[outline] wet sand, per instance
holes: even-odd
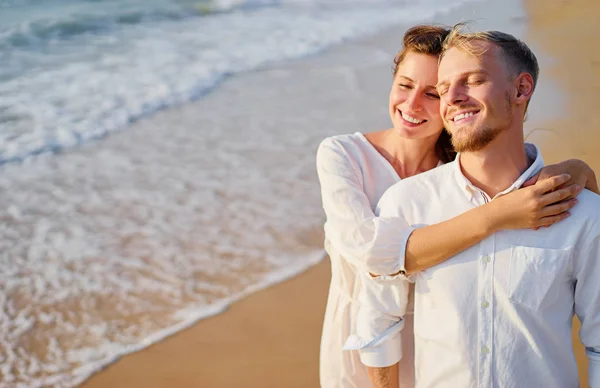
[[[86,388],[109,387],[207,387],[318,387],[318,347],[321,324],[330,273],[328,259],[295,278],[254,294],[232,305],[227,312],[200,322],[194,326],[142,351],[127,356],[95,375],[81,386]],[[527,130],[539,128],[529,135],[528,140],[539,145],[547,163],[574,157],[586,160],[600,174],[600,103],[596,95],[600,82],[600,53],[597,49],[600,26],[596,20],[600,14],[600,2],[593,0],[564,1],[560,0],[527,0],[527,18],[515,21],[527,24],[526,40],[552,60],[543,64],[543,73],[559,86],[566,102],[559,118],[544,120],[537,119]],[[361,72],[359,78],[352,80],[358,85],[367,81],[368,73]],[[372,89],[385,82],[385,78],[377,79]],[[582,376],[586,375],[585,362],[580,362]],[[370,40],[390,40],[383,34]],[[582,348],[578,343],[577,358],[582,359]],[[367,107],[376,114],[386,113],[373,107]],[[386,126],[384,117],[372,127],[377,129],[379,122]],[[361,122],[369,122],[368,113]],[[537,100],[548,97],[536,95]],[[390,43],[384,43],[381,47],[389,47]],[[583,378],[581,386],[587,386]]]
[[[327,259],[297,277],[252,295],[242,301],[234,304],[223,314],[201,321],[196,325],[140,352],[127,356],[91,378],[82,387],[164,388],[169,387],[232,387],[297,388],[318,386],[318,347],[327,288],[330,274]]]

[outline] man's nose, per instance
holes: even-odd
[[[468,98],[462,87],[458,86],[450,86],[447,92],[444,96],[444,99],[447,105],[454,105],[459,104],[465,102]]]

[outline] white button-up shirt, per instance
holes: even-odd
[[[574,312],[582,322],[580,337],[587,350],[589,362],[589,380],[592,387],[600,387],[600,197],[585,190],[578,196],[579,204],[572,210],[569,218],[548,228],[537,230],[510,230],[498,232],[441,264],[422,272],[416,277],[414,317],[416,388],[492,387],[505,388],[541,387],[579,388],[577,368],[572,348],[571,327]],[[453,162],[403,181],[390,188],[382,197],[378,205],[380,217],[404,217],[413,226],[418,227],[442,222],[492,200],[461,173],[460,156]],[[389,348],[401,346],[393,329],[382,330],[387,324],[402,326],[402,306],[396,305],[407,301],[408,283],[399,278],[397,283],[382,293],[367,295],[374,290],[366,286],[362,299],[369,314],[359,314],[358,328],[372,338],[362,341],[350,341],[349,348],[358,347],[366,351],[372,346],[384,356],[390,353]],[[523,182],[542,167],[543,162],[539,156],[531,167],[512,185],[498,196],[519,188]],[[377,309],[381,314],[372,314]],[[380,335],[373,335],[379,329]]]

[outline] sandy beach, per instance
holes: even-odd
[[[565,114],[562,118],[543,123],[538,127],[543,129],[532,133],[527,139],[540,146],[547,164],[569,158],[579,158],[585,160],[596,172],[600,172],[600,111],[600,103],[595,95],[600,83],[600,53],[590,47],[596,47],[600,29],[596,19],[600,13],[600,3],[593,0],[557,1],[530,0],[526,2],[530,26],[529,39],[542,47],[545,52],[555,59],[554,63],[543,70],[558,83],[567,94]],[[587,387],[587,363],[583,347],[578,338],[578,321],[574,323],[573,338],[581,379],[581,387]]]
[[[329,277],[329,263],[326,259],[297,277],[253,294],[231,306],[226,312],[199,322],[193,326],[139,352],[126,356],[93,376],[81,386],[87,388],[122,387],[197,387],[210,388],[233,387],[318,387],[318,346]],[[583,158],[600,174],[599,134],[600,130],[600,111],[596,91],[600,84],[600,53],[596,50],[600,27],[596,20],[600,12],[600,3],[596,0],[527,0],[525,17],[508,18],[509,22],[527,31],[524,37],[544,57],[551,59],[542,63],[544,76],[552,80],[564,95],[565,106],[560,106],[561,117],[544,120],[539,114],[527,128],[528,132],[534,130],[527,139],[540,147],[547,163],[569,158]],[[231,80],[226,88],[237,88],[260,77],[279,78],[283,85],[287,76],[307,80],[304,90],[298,90],[305,108],[311,106],[310,97],[321,86],[329,92],[321,101],[329,97],[343,99],[345,88],[359,88],[365,96],[348,101],[342,101],[330,110],[322,109],[322,116],[351,112],[348,122],[339,121],[334,129],[343,132],[352,132],[362,125],[364,132],[387,126],[386,99],[390,53],[394,52],[404,27],[400,26],[372,37],[336,49],[331,53],[294,62],[291,66],[267,69],[261,74],[254,74]],[[369,54],[373,59],[356,66],[353,57]],[[587,386],[585,364],[581,361],[582,386]],[[443,18],[442,22],[460,21],[458,13]],[[319,235],[311,236],[316,245],[323,238]],[[329,135],[331,128],[323,128],[323,137]],[[580,360],[582,349],[578,343],[577,353]],[[337,96],[329,88],[338,87]],[[533,99],[544,100],[543,96],[535,95]],[[345,123],[353,126],[343,131]],[[338,69],[332,78],[334,64]],[[339,68],[348,69],[347,73],[340,72]]]

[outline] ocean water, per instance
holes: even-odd
[[[231,126],[243,117],[227,107],[209,106],[214,113],[199,119],[191,106],[182,110],[178,123],[148,116],[216,92],[225,79],[269,65],[322,52],[332,46],[400,23],[412,24],[459,6],[463,0],[392,1],[388,0],[235,0],[225,1],[157,0],[4,0],[0,8],[0,387],[72,387],[121,355],[142,348],[203,318],[220,312],[233,300],[304,270],[323,257],[319,231],[323,218],[314,181],[313,149],[315,133],[295,132],[293,137],[284,129],[246,120]],[[267,104],[292,91],[264,91]],[[132,128],[142,120],[149,124],[134,133]]]

